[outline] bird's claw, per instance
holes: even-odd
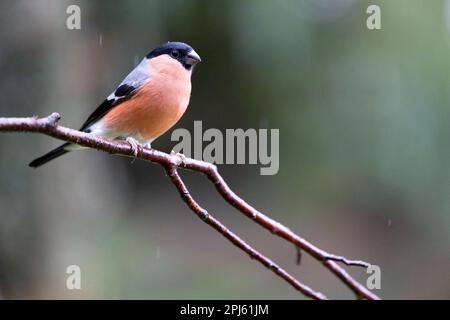
[[[138,154],[143,151],[143,146],[135,139],[131,137],[128,137],[127,136],[126,141],[130,146],[132,151],[135,158],[137,158]]]
[[[172,149],[171,154],[172,155],[177,156],[179,159],[179,163],[176,165],[181,166],[179,165],[185,166],[186,164],[187,157],[183,154],[178,152],[174,152]]]

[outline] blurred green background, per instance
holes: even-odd
[[[450,298],[450,1],[399,0],[395,1],[318,0],[242,1],[80,1],[10,0],[0,2],[0,116],[46,115],[55,111],[62,113],[62,124],[76,129],[146,53],[163,42],[176,39],[191,44],[204,60],[193,73],[193,93],[189,109],[177,126],[192,130],[194,120],[203,120],[203,128],[280,128],[280,170],[276,176],[260,176],[258,165],[221,165],[219,169],[232,188],[248,202],[325,250],[378,264],[382,271],[381,289],[375,292],[385,298]],[[4,298],[178,298],[247,298],[302,299],[302,295],[233,246],[189,211],[159,166],[92,151],[76,152],[36,170],[27,167],[28,162],[60,143],[40,134],[0,134],[0,295]],[[182,171],[192,193],[202,205],[256,247],[307,284],[333,298],[354,298],[344,285],[305,254],[301,267],[296,265],[294,247],[267,232],[226,204],[202,175]],[[66,266],[77,263],[82,269],[82,290],[66,290]],[[381,5],[382,30],[368,31],[366,8],[371,4]],[[66,7],[72,3],[81,7],[81,30],[66,29]],[[173,146],[169,132],[152,144],[155,148],[169,152]],[[356,267],[349,271],[364,283],[368,274]]]

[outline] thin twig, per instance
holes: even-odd
[[[317,292],[297,280],[283,269],[259,252],[254,249],[243,240],[231,231],[211,215],[196,202],[190,194],[186,186],[179,175],[175,166],[170,165],[166,167],[166,170],[168,175],[178,190],[181,197],[192,211],[201,219],[220,233],[236,246],[248,254],[250,258],[255,259],[269,269],[282,278],[295,288],[308,297],[319,300],[327,300],[326,296],[319,292]]]
[[[199,206],[190,195],[175,168],[181,168],[203,173],[215,186],[217,190],[226,201],[245,215],[274,234],[281,237],[312,256],[338,277],[359,298],[374,300],[380,298],[371,292],[347,273],[337,262],[352,266],[368,267],[369,263],[358,260],[351,260],[342,256],[331,254],[319,248],[302,238],[280,223],[272,219],[255,209],[232,191],[213,164],[177,155],[170,155],[153,149],[139,148],[137,158],[162,165],[167,170],[172,181],[177,187],[183,199],[198,216],[203,217],[206,211]],[[121,155],[135,157],[133,150],[128,143],[109,140],[82,132],[57,125],[60,118],[59,114],[54,113],[44,118],[0,118],[0,131],[11,131],[38,132],[66,141],[107,152]],[[253,253],[260,257],[259,261],[306,295],[313,298],[326,298],[321,294],[316,292],[299,282],[264,256],[253,249],[241,239],[228,230],[218,221],[209,215],[207,220],[210,225],[220,232],[232,242],[251,256],[256,258]]]
[[[226,201],[248,217],[271,232],[283,238],[308,253],[319,261],[345,283],[355,294],[358,298],[361,297],[365,299],[376,300],[380,298],[355,280],[342,268],[333,261],[341,262],[350,266],[360,266],[366,268],[371,264],[364,261],[358,260],[351,260],[341,256],[331,254],[313,245],[309,242],[302,238],[280,223],[263,214],[251,206],[232,191],[218,172],[215,167],[206,173],[208,177],[213,183],[218,191]]]

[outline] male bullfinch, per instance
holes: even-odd
[[[140,63],[87,119],[79,130],[110,139],[124,139],[129,142],[136,152],[139,143],[151,148],[151,142],[163,134],[179,120],[185,111],[189,103],[191,91],[191,76],[193,67],[201,61],[200,57],[189,45],[179,42],[169,42],[150,52]],[[62,155],[74,150],[84,149],[84,147],[71,143],[64,143],[63,145],[32,161],[29,166],[38,167]]]

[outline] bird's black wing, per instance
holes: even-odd
[[[121,84],[115,91],[115,92],[102,102],[97,108],[87,119],[83,124],[80,129],[80,131],[84,131],[89,128],[89,127],[100,119],[113,108],[122,102],[132,97],[136,91],[136,89],[134,86],[126,84]]]

